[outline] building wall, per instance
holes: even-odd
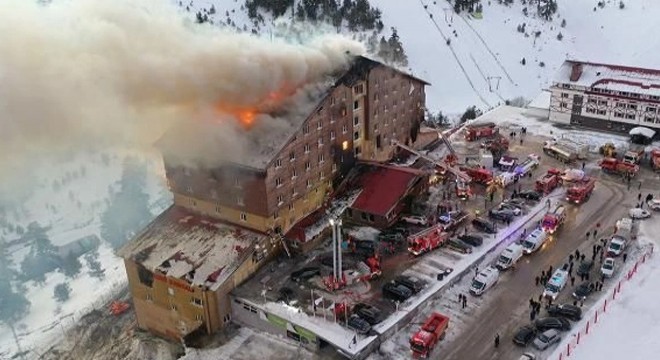
[[[642,95],[636,94],[594,89],[559,83],[551,86],[550,120],[557,122],[576,125],[609,131],[626,132],[632,128],[638,126],[660,129],[660,103]]]

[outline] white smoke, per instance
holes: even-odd
[[[219,104],[241,108],[258,106],[274,92],[295,93],[306,84],[324,80],[328,74],[347,65],[349,61],[347,54],[362,54],[364,50],[361,44],[337,35],[326,35],[307,39],[301,44],[234,33],[207,25],[197,25],[168,2],[157,0],[56,0],[46,5],[32,1],[0,0],[0,135],[0,194],[15,185],[11,180],[24,173],[25,165],[51,155],[92,146],[131,144],[152,144],[176,121],[189,121],[193,126],[199,118],[218,116],[212,111]],[[229,158],[242,155],[241,130],[231,121],[225,121],[226,125],[206,134],[207,140],[213,140],[222,151],[215,154]],[[205,142],[196,138],[202,132],[192,129],[180,138],[198,145]]]

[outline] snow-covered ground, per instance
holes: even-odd
[[[75,157],[38,169],[39,185],[21,205],[7,212],[6,219],[11,224],[25,228],[34,221],[47,228],[49,237],[55,246],[60,246],[89,235],[100,236],[100,216],[107,206],[110,187],[121,178],[123,161],[126,156],[137,156],[146,162],[147,170],[146,192],[150,197],[150,208],[153,214],[159,213],[171,203],[171,197],[165,186],[161,161],[157,153],[130,152],[125,150],[116,150],[105,153],[80,153]],[[106,277],[100,279],[90,276],[87,262],[81,257],[82,268],[76,278],[66,278],[63,273],[56,271],[47,274],[45,283],[40,285],[30,281],[26,283],[26,298],[31,301],[29,313],[16,326],[23,350],[38,350],[47,344],[60,338],[63,332],[83,315],[93,309],[98,309],[126,285],[126,277],[122,259],[116,256],[108,243],[103,242],[98,250],[98,259]],[[0,358],[17,350],[12,334],[8,328],[0,327]],[[53,299],[54,286],[67,281],[71,289],[70,298],[60,305]],[[29,244],[20,244],[9,248],[15,264],[18,269],[23,258],[29,251]],[[16,232],[5,233],[6,240],[11,241],[21,236]]]
[[[657,280],[660,275],[660,257],[657,253],[647,258],[646,262],[639,266],[636,274],[628,281],[622,282],[621,291],[615,300],[609,302],[606,313],[601,313],[597,324],[593,324],[588,335],[582,334],[580,343],[572,350],[571,358],[582,360],[609,359],[654,359],[660,351],[660,339],[657,335],[660,331],[660,313],[657,309],[657,296],[660,292],[660,284]],[[656,235],[660,230],[660,214],[655,214],[652,218],[641,223],[640,228],[640,241],[653,241],[657,250],[660,241]],[[563,345],[550,359],[559,359],[558,352],[565,351]]]

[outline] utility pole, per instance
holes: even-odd
[[[496,85],[496,90],[499,90],[499,86],[501,78],[501,76],[488,76],[487,79],[489,87],[489,91],[492,92],[493,92],[492,84],[492,80],[497,80]]]
[[[453,16],[454,12],[453,9],[449,8],[443,8],[444,14],[445,22],[449,23],[453,23]],[[449,13],[449,17],[448,15]]]
[[[20,345],[19,339],[14,326],[13,322],[7,322],[7,324],[10,328],[12,332],[17,348],[19,356],[21,357],[21,359],[25,360],[25,355]]]

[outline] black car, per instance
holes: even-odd
[[[472,220],[472,223],[473,227],[480,231],[491,234],[495,234],[497,232],[494,224],[482,218],[476,218]]]
[[[413,294],[417,294],[418,293],[424,288],[425,284],[420,280],[413,277],[401,275],[393,279],[396,284],[402,285],[406,287],[411,290]]]
[[[472,246],[481,246],[483,243],[483,239],[481,236],[470,234],[465,234],[458,236],[458,240],[459,239],[465,243]]]
[[[319,259],[319,262],[324,266],[326,266],[332,268],[333,266],[333,259],[331,255],[329,256],[324,256]],[[344,257],[342,259],[343,268],[346,269],[355,266],[355,262],[352,258]]]
[[[355,315],[350,317],[347,323],[348,328],[352,329],[353,330],[359,334],[367,334],[371,329],[371,325],[365,320],[358,316]]]
[[[315,276],[319,276],[321,273],[321,271],[319,267],[307,267],[303,268],[293,272],[290,277],[294,282],[299,282],[307,280]]]
[[[374,325],[382,321],[382,312],[377,308],[371,305],[363,303],[357,303],[353,308],[353,312],[360,317],[366,321],[371,325]]]
[[[516,197],[528,200],[537,201],[538,201],[542,198],[542,194],[538,192],[529,190],[524,190],[516,194]]]
[[[512,210],[504,208],[498,208],[494,209],[491,209],[488,214],[490,218],[497,220],[504,221],[508,221],[512,220],[515,215],[515,214]]]
[[[472,247],[467,244],[456,238],[452,238],[445,242],[445,246],[450,249],[458,252],[463,254],[467,254],[472,253]]]
[[[385,232],[387,233],[383,233],[379,234],[378,239],[380,241],[388,242],[391,243],[395,243],[404,241],[405,238],[403,234],[395,232]]]
[[[536,320],[535,322],[535,326],[538,332],[545,332],[546,330],[553,329],[564,331],[570,330],[571,326],[569,321],[565,318],[561,317],[544,317]]]
[[[549,315],[554,316],[561,316],[566,317],[574,321],[579,321],[582,317],[582,311],[580,307],[569,304],[562,304],[560,305],[551,305],[546,308]]]
[[[577,275],[585,275],[589,274],[594,264],[592,260],[585,260],[581,262],[580,263],[576,271]]]
[[[391,299],[399,302],[403,302],[409,298],[413,295],[411,290],[404,286],[393,282],[389,282],[383,286],[383,292],[384,296]]]
[[[591,292],[593,292],[594,286],[588,282],[584,282],[576,287],[572,295],[575,298],[581,300],[586,299]]]
[[[535,337],[537,332],[535,328],[529,325],[526,325],[519,328],[516,332],[513,338],[513,342],[517,345],[523,346],[527,346]]]
[[[355,249],[356,253],[369,257],[374,255],[376,253],[378,246],[378,242],[371,240],[356,240],[355,243]]]

